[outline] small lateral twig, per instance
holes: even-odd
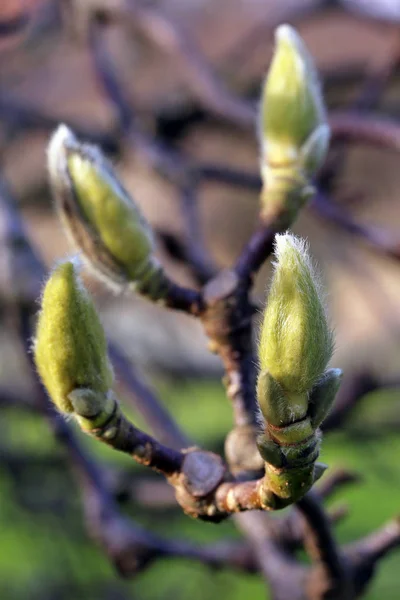
[[[160,6],[156,6],[136,0],[124,1],[110,3],[103,0],[90,0],[84,7],[76,2],[71,2],[73,11],[77,12],[77,20],[89,22],[93,19],[99,18],[103,21],[116,23],[134,30],[140,29],[148,38],[154,44],[172,57],[180,65],[180,72],[188,88],[197,101],[209,111],[219,117],[235,123],[244,127],[248,127],[254,122],[255,114],[255,108],[248,102],[230,92],[215,73],[212,67],[190,36],[185,32],[184,28],[176,23]]]
[[[322,499],[325,500],[329,498],[337,491],[348,485],[360,482],[361,478],[359,474],[355,472],[344,469],[337,469],[330,473],[324,477],[319,485],[314,488],[315,493]]]
[[[332,410],[328,415],[321,427],[324,432],[331,431],[340,428],[358,404],[362,397],[368,393],[378,389],[380,385],[375,378],[368,373],[364,372],[352,374],[345,378],[341,385]]]
[[[314,492],[310,491],[295,504],[305,520],[305,535],[304,542],[308,553],[319,568],[312,568],[307,586],[317,589],[314,593],[319,594],[324,588],[326,593],[330,589],[336,596],[345,600],[351,597],[353,584],[348,570],[345,565],[341,552],[334,538],[331,527],[318,497]]]
[[[197,282],[202,285],[214,277],[217,273],[217,269],[215,264],[207,249],[201,230],[200,222],[200,217],[198,209],[198,184],[194,177],[189,177],[187,183],[182,185],[179,191],[181,213],[184,220],[187,251],[187,262]]]
[[[124,355],[122,351],[113,344],[109,344],[109,349],[110,357],[117,374],[117,385],[119,384],[127,395],[127,399],[132,405],[141,415],[144,419],[147,425],[158,440],[172,448],[180,449],[190,446],[190,442],[171,415],[161,403],[151,388],[140,377],[136,371],[131,361]]]
[[[20,33],[28,24],[30,20],[30,16],[28,12],[23,11],[7,19],[0,19],[0,38],[7,37]]]
[[[346,111],[340,112],[338,111],[330,114],[329,119],[333,141],[340,140],[372,145],[378,147],[390,149],[396,151],[400,151],[400,127],[395,121],[375,116],[364,115],[354,111]]]
[[[260,226],[252,236],[247,244],[242,251],[236,263],[235,268],[238,277],[248,282],[250,286],[253,277],[258,270],[267,259],[272,252],[275,236],[280,230],[272,224]]]
[[[385,229],[374,226],[364,224],[353,218],[343,206],[337,206],[329,196],[321,191],[318,191],[312,205],[313,210],[321,217],[341,228],[344,231],[353,236],[357,236],[378,253],[398,260],[400,257],[400,236],[389,232]]]
[[[378,563],[388,555],[394,549],[400,547],[400,519],[398,516],[379,529],[362,539],[345,547],[344,552],[347,561],[353,572],[353,579],[355,583],[355,591],[359,596],[363,594],[368,584],[374,576]]]

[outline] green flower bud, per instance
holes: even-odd
[[[76,264],[70,260],[62,263],[55,268],[45,286],[42,298],[42,308],[39,315],[34,346],[34,358],[40,376],[52,400],[61,412],[74,413],[74,393],[79,392],[84,399],[79,402],[82,408],[86,398],[91,396],[94,408],[89,408],[87,399],[82,415],[86,416],[90,413],[98,413],[101,406],[106,403],[108,393],[113,381],[112,369],[108,359],[106,341],[103,329],[93,304],[79,277]]]
[[[260,336],[259,351],[260,371],[262,375],[266,370],[279,385],[287,397],[293,399],[293,405],[301,418],[304,414],[306,395],[324,372],[333,352],[333,335],[328,325],[323,303],[320,296],[319,284],[314,273],[304,242],[290,234],[276,235],[275,254],[276,258],[275,269]]]
[[[131,286],[156,299],[163,294],[163,276],[161,268],[154,256],[154,244],[153,235],[150,227],[141,214],[138,208],[119,181],[111,165],[96,146],[80,143],[71,131],[62,124],[54,134],[49,145],[48,156],[50,180],[56,199],[61,218],[72,239],[96,274],[104,278],[106,282],[118,287]]]
[[[290,25],[280,25],[276,31],[276,49],[264,85],[261,104],[261,121],[264,162],[274,167],[283,167],[297,163],[312,175],[325,158],[329,140],[329,129],[326,123],[325,109],[315,66],[311,56],[297,32]],[[305,144],[311,145],[311,149],[303,149]],[[302,152],[307,155],[302,157]]]

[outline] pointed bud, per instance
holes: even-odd
[[[62,221],[76,246],[82,251],[84,257],[97,274],[116,287],[132,286],[156,299],[163,293],[163,278],[162,271],[154,256],[154,243],[151,228],[141,214],[138,208],[119,181],[111,165],[96,146],[80,143],[71,131],[62,124],[56,131],[51,140],[48,151],[48,159],[50,180]]]
[[[112,370],[108,359],[105,335],[94,306],[79,277],[76,264],[70,260],[57,266],[52,273],[44,288],[42,299],[42,308],[39,315],[34,346],[34,358],[40,376],[52,400],[60,411],[68,413],[75,412],[74,403],[68,395],[86,390],[84,415],[98,413],[101,406],[106,403],[107,395],[113,380]],[[88,397],[94,399],[93,407],[88,407]],[[81,400],[81,406],[85,401]]]
[[[308,174],[312,175],[325,159],[329,138],[329,129],[327,125],[324,104],[316,70],[312,57],[295,29],[288,25],[282,25],[277,28],[275,36],[276,46],[271,65],[264,84],[261,103],[261,119],[263,154],[263,161],[274,167],[282,167],[297,163],[305,144],[311,144],[311,149],[305,151],[307,156],[301,159]]]
[[[302,408],[305,392],[309,391],[324,372],[333,352],[333,335],[328,325],[323,303],[320,296],[319,284],[314,273],[304,242],[289,234],[276,236],[275,254],[276,258],[275,269],[261,331],[259,350],[260,372],[267,371],[281,387],[288,398],[292,397],[300,412]]]

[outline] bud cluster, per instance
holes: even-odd
[[[280,508],[299,499],[322,474],[324,467],[315,462],[319,453],[319,427],[330,408],[341,381],[341,370],[327,368],[333,349],[333,335],[328,323],[318,281],[303,241],[289,234],[276,236],[275,269],[260,335],[257,395],[263,429],[258,438],[258,449],[265,462],[265,506]],[[50,180],[61,219],[69,235],[95,273],[118,289],[134,289],[154,300],[164,300],[171,284],[155,257],[153,233],[138,207],[121,184],[111,165],[97,147],[80,143],[68,128],[62,124],[51,138],[48,154]],[[325,158],[329,140],[329,129],[317,76],[312,59],[298,34],[287,24],[276,31],[276,49],[262,93],[261,120],[263,199],[263,217],[270,218],[276,230],[286,230],[312,192],[312,179]],[[114,435],[118,409],[112,390],[113,375],[108,356],[105,335],[94,306],[80,279],[76,261],[67,261],[58,265],[51,274],[44,289],[34,348],[35,360],[39,374],[52,400],[61,412],[74,414],[83,429],[93,432],[111,427],[107,434]]]

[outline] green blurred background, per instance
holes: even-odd
[[[2,446],[21,459],[23,467],[1,466],[1,516],[0,589],[2,598],[17,600],[28,597],[33,600],[83,598],[90,600],[128,598],[155,599],[175,597],[181,599],[205,600],[217,598],[265,598],[265,587],[256,575],[235,574],[228,570],[214,570],[185,560],[160,560],[133,581],[123,582],[117,577],[102,554],[87,537],[83,528],[79,494],[67,466],[46,425],[41,418],[10,414],[2,418]],[[368,533],[399,512],[400,498],[400,465],[396,458],[400,452],[400,435],[376,426],[377,412],[385,420],[398,410],[398,393],[386,392],[366,397],[344,431],[325,435],[321,458],[331,467],[345,467],[361,473],[362,481],[336,494],[330,505],[346,503],[350,514],[335,528],[340,542],[353,541]],[[213,382],[198,382],[174,384],[163,382],[159,386],[166,404],[192,437],[207,448],[220,451],[224,435],[231,424],[231,414],[221,386]],[[178,509],[164,509],[147,510],[133,503],[125,503],[124,510],[151,531],[201,542],[210,542],[221,537],[237,536],[233,523],[227,522],[217,525],[197,522],[181,514]],[[366,596],[370,600],[396,598],[399,584],[398,557],[395,553],[381,563],[377,575]],[[102,448],[93,440],[84,441],[89,450],[111,464],[128,468],[132,473],[132,478],[143,476],[143,470],[131,464],[128,458]],[[137,423],[141,419],[130,413]]]

